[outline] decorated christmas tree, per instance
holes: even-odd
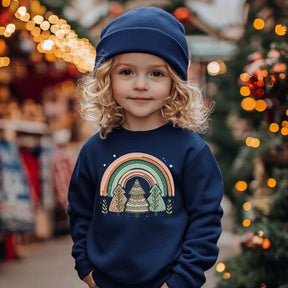
[[[150,193],[150,195],[147,200],[150,204],[150,211],[154,212],[156,216],[159,213],[157,212],[165,211],[166,209],[165,203],[161,195],[161,191],[159,187],[156,185],[155,185],[151,188]]]
[[[237,140],[240,145],[237,155],[232,164],[231,173],[235,181],[233,191],[234,203],[236,210],[236,228],[241,237],[241,243],[242,250],[240,254],[217,265],[216,268],[221,278],[217,288],[288,288],[288,282],[288,188],[288,83],[287,79],[288,53],[287,35],[288,17],[287,1],[249,1],[246,32],[239,44],[239,53],[234,60],[234,68],[238,73],[237,82],[239,89],[238,110],[233,111],[230,116],[232,130],[237,130]]]
[[[119,213],[124,211],[124,206],[127,200],[126,196],[124,194],[126,193],[124,189],[119,185],[115,188],[113,195],[113,197],[110,204],[109,211],[112,212],[117,212],[119,215]]]
[[[137,216],[138,218],[140,213],[145,213],[149,212],[149,204],[144,195],[146,194],[141,185],[138,179],[136,179],[130,191],[129,192],[130,197],[127,202],[125,206],[125,212],[135,214],[136,218]]]

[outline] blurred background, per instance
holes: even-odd
[[[70,252],[71,248],[66,210],[67,200],[67,188],[76,157],[83,142],[96,131],[94,126],[80,119],[78,111],[78,101],[81,96],[77,90],[77,80],[87,72],[94,69],[95,50],[102,28],[113,19],[129,10],[143,6],[159,6],[172,14],[185,26],[190,55],[189,79],[203,91],[206,101],[216,103],[208,133],[202,136],[209,143],[222,171],[225,183],[223,233],[219,241],[220,253],[217,263],[207,273],[206,288],[288,288],[288,97],[287,67],[288,63],[288,0],[150,0],[146,1],[66,0],[1,0],[0,13],[0,286],[32,288],[47,287],[86,287],[77,277]]]

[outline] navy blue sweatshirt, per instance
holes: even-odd
[[[167,124],[159,128],[149,131],[129,131],[122,128],[114,129],[104,141],[96,134],[89,138],[80,151],[70,183],[68,212],[70,217],[71,236],[74,242],[72,251],[79,277],[82,279],[93,270],[93,278],[100,288],[160,288],[165,281],[170,288],[200,288],[205,281],[204,272],[214,264],[218,255],[217,241],[220,235],[222,210],[220,204],[223,192],[223,183],[220,171],[207,143],[192,131]]]

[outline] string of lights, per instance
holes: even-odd
[[[78,38],[77,34],[72,29],[65,19],[62,19],[50,11],[47,11],[46,7],[42,5],[38,0],[27,1],[9,0],[2,0],[2,7],[6,9],[1,14],[2,21],[0,23],[0,36],[4,36],[0,41],[0,50],[5,50],[6,43],[5,39],[9,38],[18,30],[25,30],[30,32],[33,39],[37,45],[37,51],[44,54],[47,61],[53,62],[57,59],[65,60],[63,61],[74,64],[81,73],[90,71],[94,68],[95,50],[87,38]],[[7,56],[2,56],[0,59],[0,67],[4,67],[9,66],[11,59]]]

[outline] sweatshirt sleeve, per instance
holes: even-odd
[[[67,210],[69,215],[71,236],[74,243],[72,250],[72,255],[75,259],[75,268],[77,271],[80,278],[82,279],[90,273],[94,268],[87,255],[86,240],[88,232],[89,224],[91,220],[93,212],[94,195],[96,184],[92,180],[91,173],[90,175],[89,171],[84,148],[80,152],[73,171],[70,182],[68,194],[68,206]]]
[[[168,279],[167,284],[170,288],[199,288],[204,284],[205,280],[204,272],[213,266],[217,259],[219,250],[217,246],[217,242],[222,230],[221,227],[221,219],[223,212],[220,204],[223,194],[223,180],[218,166],[214,157],[206,143],[198,154],[185,168],[183,180],[183,185],[185,206],[189,216],[189,221],[184,238],[181,254],[176,265],[173,269],[173,275]]]

